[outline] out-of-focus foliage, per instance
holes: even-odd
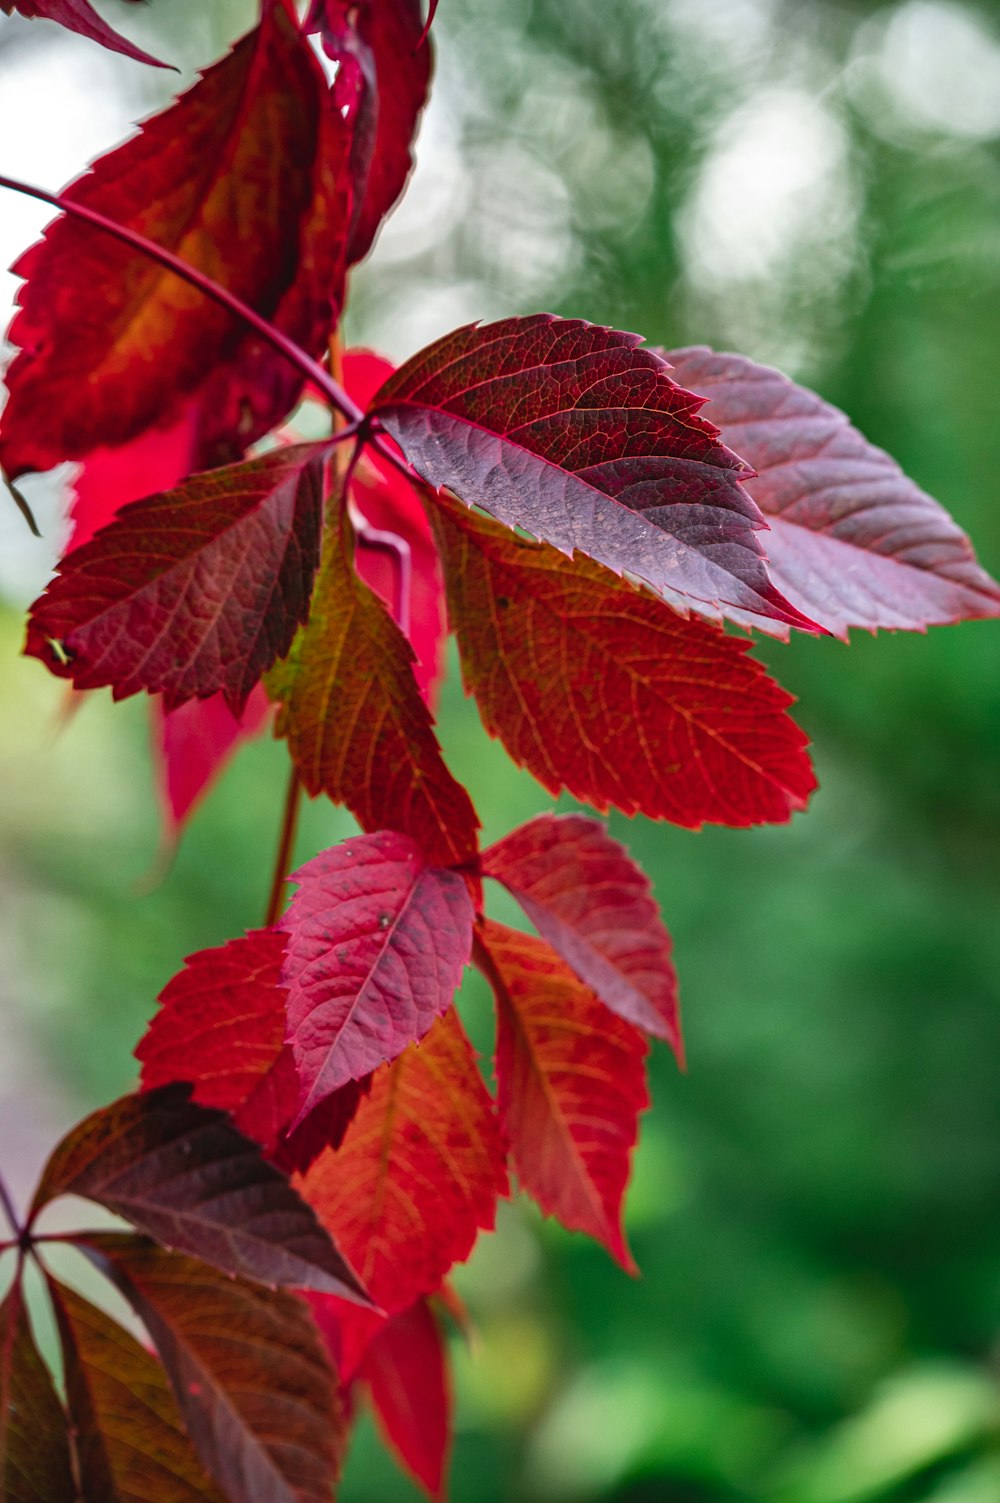
[[[822,791],[789,829],[695,834],[613,817],[610,827],[654,877],[682,974],[689,1075],[659,1049],[626,1226],[643,1281],[631,1282],[596,1248],[511,1212],[458,1281],[481,1335],[470,1355],[456,1338],[459,1427],[453,1496],[466,1503],[994,1503],[1000,1495],[1000,1095],[1000,642],[991,623],[910,636],[795,642],[775,657],[815,744]],[[971,532],[986,567],[1000,570],[998,371],[1000,294],[1000,16],[992,6],[916,0],[890,6],[809,0],[445,0],[439,15],[440,76],[421,142],[418,186],[356,277],[350,334],[398,357],[465,319],[546,308],[640,330],[658,345],[710,342],[777,363],[839,403]],[[170,873],[145,897],[135,887],[155,863],[156,815],[149,786],[143,706],[95,698],[56,736],[64,690],[16,655],[20,627],[12,610],[0,645],[3,1004],[20,1057],[39,1058],[69,1097],[62,1124],[130,1084],[132,1046],[179,957],[260,922],[284,790],[284,749],[266,741],[250,745],[192,824]],[[452,672],[442,704],[442,737],[456,775],[473,777],[489,841],[549,803],[484,735]],[[414,1498],[363,1423],[341,1494],[346,1503]],[[141,41],[163,57],[199,6],[151,0]],[[346,816],[317,803],[302,824],[297,857],[304,860],[351,828]],[[488,1049],[486,993],[470,981],[464,1011],[474,1041]],[[0,1056],[0,1093],[33,1091]]]

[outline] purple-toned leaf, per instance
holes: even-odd
[[[99,43],[109,50],[120,53],[131,59],[157,67],[170,67],[139,48],[113,30],[92,7],[88,0],[0,0],[0,10],[8,15],[15,12],[28,19],[49,19],[76,33]]]
[[[49,1373],[35,1345],[19,1276],[0,1305],[0,1497],[7,1503],[74,1503],[77,1495],[72,1473],[67,1421]]]

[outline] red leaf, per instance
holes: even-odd
[[[498,880],[514,895],[538,931],[603,1003],[625,1020],[670,1043],[679,1060],[683,1060],[676,976],[671,960],[671,942],[653,898],[648,879],[621,844],[612,839],[599,822],[581,815],[541,815],[503,838],[483,854],[483,873]]]
[[[369,1345],[358,1374],[368,1385],[374,1412],[386,1442],[433,1500],[443,1499],[446,1493],[445,1474],[450,1440],[451,1399],[445,1347],[436,1317],[424,1298],[385,1323]]]
[[[221,691],[237,716],[263,672],[287,652],[297,626],[305,619],[318,554],[326,444],[308,444],[273,451],[260,458],[192,477],[175,490],[125,506],[110,525],[63,560],[56,578],[32,608],[26,650],[81,689],[112,685],[116,700],[140,691],[163,692],[166,709]]]
[[[500,1118],[510,1138],[512,1161],[524,1188],[542,1208],[569,1229],[582,1231],[602,1242],[627,1270],[634,1271],[621,1225],[622,1201],[629,1174],[629,1156],[637,1138],[637,1116],[648,1104],[644,1073],[645,1042],[635,1028],[609,1012],[557,957],[545,942],[486,920],[480,933],[486,954],[486,972],[494,986],[498,1007],[497,1077]]]
[[[9,15],[15,11],[28,19],[50,19],[68,29],[132,59],[158,67],[169,67],[115,32],[94,10],[88,0],[0,0],[0,10]]]
[[[289,0],[265,0],[262,22],[180,99],[68,188],[66,197],[154,240],[237,295],[308,351],[322,349],[340,306],[348,212],[345,184],[349,129],[332,102],[321,67],[298,28]],[[203,440],[216,459],[232,459],[291,409],[303,382],[297,371],[228,312],[158,264],[97,228],[62,216],[14,268],[27,282],[9,338],[22,349],[6,374],[10,397],[0,425],[0,463],[10,477],[84,455],[99,445],[122,445],[147,428],[172,422],[188,397],[197,392]]]
[[[275,732],[287,738],[291,754],[309,794],[326,793],[334,802],[345,803],[366,831],[394,830],[413,837],[430,863],[443,866],[473,862],[477,854],[478,820],[467,791],[448,772],[435,736],[431,714],[419,692],[412,668],[413,654],[403,634],[352,565],[350,525],[345,515],[340,525],[328,528],[323,560],[311,602],[308,623],[296,640],[289,657],[268,678],[269,693],[281,703]]]
[[[0,1495],[6,1503],[73,1503],[77,1495],[72,1473],[67,1421],[50,1376],[36,1348],[18,1276],[0,1306]]]
[[[320,1290],[368,1303],[363,1291],[309,1208],[277,1169],[263,1159],[257,1146],[237,1131],[221,1112],[191,1102],[187,1086],[175,1086],[123,1098],[87,1118],[62,1140],[47,1164],[32,1205],[32,1218],[57,1195],[76,1194],[97,1202],[165,1245],[197,1256],[227,1272],[264,1282]]]
[[[80,1244],[113,1279],[142,1320],[162,1357],[189,1434],[203,1462],[231,1499],[266,1500],[270,1503],[328,1503],[346,1439],[332,1372],[305,1303],[289,1293],[270,1290],[220,1274],[198,1260],[164,1252],[141,1239],[112,1234],[89,1234]]]
[[[115,448],[99,447],[87,455],[73,482],[70,512],[71,532],[66,552],[80,547],[111,522],[124,504],[173,487],[195,469],[205,467],[197,463],[197,404],[189,403],[175,422],[168,426],[147,429],[129,443]]]
[[[359,1079],[424,1035],[436,1016],[449,1008],[471,950],[473,910],[466,883],[458,874],[428,865],[417,843],[405,835],[384,832],[351,839],[313,859],[292,876],[299,886],[280,924],[289,936],[283,980],[288,989],[289,1036],[305,1093],[298,1118],[351,1079]]]
[[[693,610],[714,620],[736,609],[763,630],[813,625],[785,601],[769,580],[755,530],[767,524],[740,484],[752,471],[718,440],[718,430],[697,414],[703,401],[672,382],[664,359],[639,347],[640,337],[572,320],[539,315],[457,330],[409,360],[380,390],[373,410],[415,468],[431,484],[448,487],[468,505],[478,505],[511,528],[519,527],[570,556],[576,549],[615,572],[640,578],[683,614]]]
[[[161,1364],[108,1316],[68,1288],[48,1280],[59,1326],[66,1374],[67,1398],[74,1426],[82,1497],[88,1503],[205,1503],[223,1503],[222,1496],[202,1466],[183,1428]]]
[[[507,1194],[504,1149],[493,1106],[454,1008],[437,1021],[420,1044],[411,1046],[393,1063],[378,1070],[340,1149],[324,1153],[297,1185],[358,1269],[376,1302],[391,1315],[407,1309],[416,1298],[437,1289],[453,1264],[468,1257],[480,1228],[493,1229],[497,1196]]]
[[[159,791],[168,830],[175,835],[219,776],[238,747],[261,732],[270,718],[270,702],[262,686],[257,684],[251,692],[240,716],[235,717],[221,692],[200,700],[191,700],[170,712],[165,711],[161,701],[153,706],[153,745],[158,768]]]
[[[431,49],[426,40],[420,0],[313,0],[304,30],[320,32],[326,54],[342,65],[353,63],[355,99],[350,163],[355,201],[348,257],[351,264],[365,257],[381,223],[401,195],[413,164],[411,147],[419,116],[426,100],[432,61]]]
[[[784,821],[804,806],[815,784],[804,737],[785,712],[792,699],[747,654],[747,644],[699,620],[686,620],[582,558],[569,562],[553,549],[516,536],[442,497],[434,524],[447,565],[450,617],[458,638],[467,690],[476,694],[485,727],[554,794],[564,787],[601,810],[610,805],[695,828],[706,822],[738,826]]]
[[[932,625],[1000,615],[1000,587],[979,567],[969,539],[939,504],[908,479],[891,457],[867,441],[838,409],[771,369],[739,356],[694,347],[667,354],[677,378],[709,399],[709,415],[760,474],[747,485],[772,527],[766,541],[770,572],[790,601],[844,639],[850,627],[920,630]]]

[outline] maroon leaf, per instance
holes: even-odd
[[[328,1503],[346,1438],[332,1373],[307,1307],[299,1297],[222,1275],[198,1260],[164,1252],[142,1239],[112,1234],[89,1234],[81,1243],[109,1273],[148,1329],[167,1371],[187,1429],[202,1461],[230,1498],[265,1503]]]
[[[940,505],[909,480],[891,457],[867,441],[839,410],[777,372],[738,355],[721,354],[699,347],[668,353],[676,378],[710,400],[708,412],[730,442],[759,472],[746,486],[771,523],[766,545],[771,575],[790,601],[844,639],[850,627],[915,630],[964,619],[1000,616],[1000,586],[978,565],[970,541]]]
[[[35,1347],[19,1276],[0,1305],[0,1495],[6,1503],[73,1503],[77,1495],[72,1473],[67,1422],[50,1375]]]
[[[66,198],[156,242],[239,297],[309,352],[320,352],[336,319],[342,294],[349,200],[346,176],[349,129],[330,96],[323,71],[298,27],[290,0],[263,0],[261,23],[176,103],[68,188]],[[151,259],[95,227],[62,215],[14,268],[27,281],[9,337],[21,349],[7,373],[9,399],[0,424],[0,463],[10,477],[84,455],[99,445],[123,445],[145,429],[171,422],[196,394],[206,464],[234,459],[293,406],[303,382],[298,371],[225,309]]]
[[[58,1322],[65,1366],[67,1397],[76,1436],[76,1450],[83,1503],[223,1503],[222,1496],[202,1466],[184,1429],[165,1375],[158,1361],[108,1316],[68,1288],[48,1280]],[[47,1494],[38,1503],[48,1503]]]
[[[367,1303],[367,1297],[312,1212],[280,1172],[261,1157],[259,1148],[235,1129],[223,1113],[191,1102],[187,1086],[173,1086],[125,1097],[85,1119],[57,1146],[45,1170],[33,1201],[32,1218],[57,1195],[74,1194],[96,1201],[166,1246],[190,1253],[227,1272],[270,1284],[317,1289]]]
[[[15,11],[28,19],[42,18],[54,21],[66,28],[132,59],[158,67],[168,66],[142,50],[114,31],[94,10],[88,0],[0,0],[0,10],[9,15]]]
[[[679,1060],[683,1060],[676,976],[671,960],[671,942],[651,894],[650,882],[621,845],[612,839],[599,822],[581,815],[541,815],[502,839],[483,854],[483,873],[501,882],[513,894],[542,936],[609,1008],[629,1022],[670,1043]]]
[[[450,1438],[451,1399],[446,1353],[438,1322],[427,1300],[422,1298],[407,1310],[393,1317],[373,1336],[357,1375],[367,1383],[375,1416],[385,1440],[403,1464],[435,1501],[446,1496],[445,1476]]]
[[[569,554],[577,550],[621,575],[635,575],[682,614],[693,610],[714,620],[735,610],[772,634],[793,625],[813,630],[812,623],[784,600],[768,577],[756,531],[767,524],[740,484],[752,471],[718,440],[718,430],[697,413],[703,401],[672,382],[663,358],[639,347],[640,337],[577,321],[539,315],[458,329],[409,360],[379,391],[373,411],[423,478]]]
[[[310,444],[275,450],[258,459],[192,477],[175,490],[125,506],[113,522],[63,561],[59,574],[32,608],[26,650],[81,689],[112,685],[116,700],[143,690],[162,693],[168,711],[190,699],[222,691],[234,714],[239,715],[260,675],[287,652],[297,626],[305,619],[318,556],[325,444]]]
[[[404,835],[386,832],[350,839],[313,859],[293,875],[299,887],[280,923],[289,936],[283,980],[288,989],[288,1033],[305,1091],[298,1118],[351,1079],[360,1079],[425,1034],[436,1017],[450,1006],[471,950],[473,909],[465,881],[456,873],[428,865],[417,842]]]

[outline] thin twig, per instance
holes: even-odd
[[[3,1209],[13,1231],[19,1240],[22,1236],[23,1228],[20,1222],[13,1202],[2,1176],[0,1176],[0,1205]]]
[[[282,909],[286,881],[291,863],[298,822],[302,788],[297,769],[293,763],[287,790],[282,823],[264,926],[269,928],[276,923]]]

